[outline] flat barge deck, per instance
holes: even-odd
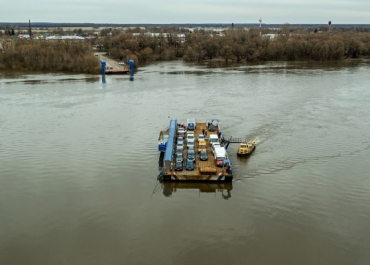
[[[187,127],[186,125],[178,124],[176,119],[171,119],[169,128],[160,132],[158,143],[158,150],[162,152],[162,154],[159,159],[160,169],[159,178],[164,181],[198,181],[209,182],[216,181],[231,182],[233,178],[232,167],[231,162],[228,157],[226,148],[224,147],[225,156],[222,161],[222,164],[217,166],[216,159],[216,153],[212,151],[212,146],[210,142],[210,135],[217,135],[218,139],[218,143],[222,146],[222,135],[219,128],[217,119],[213,119],[208,122],[204,122],[196,123],[195,129],[190,131],[185,129],[185,137],[183,152],[183,166],[182,170],[176,170],[175,166],[176,162],[175,152],[177,139],[179,136],[178,129],[181,127]],[[195,155],[194,170],[188,170],[185,168],[188,152],[186,136],[188,134],[194,134],[194,147]],[[206,147],[206,151],[208,156],[208,160],[202,161],[198,152],[198,148],[199,144],[198,139],[199,135],[205,135]],[[217,122],[217,126],[208,126],[216,120]]]

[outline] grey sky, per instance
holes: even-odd
[[[14,1],[2,1],[0,12],[0,22],[28,22],[29,18],[33,22],[80,22],[103,23],[207,23],[257,23],[260,17],[265,24],[282,23],[326,24],[330,20],[335,24],[370,24],[370,0],[364,0],[312,0],[282,0],[278,1],[268,0],[180,0],[134,0],[130,1],[124,0],[105,0],[101,1],[93,0],[16,0]]]

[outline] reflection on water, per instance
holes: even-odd
[[[226,183],[221,183],[213,182],[205,183],[183,182],[158,182],[160,184],[155,192],[156,194],[160,189],[165,197],[173,197],[174,193],[181,192],[181,190],[199,190],[199,195],[202,193],[215,193],[220,194],[225,199],[231,198],[231,190],[233,189],[232,182]]]
[[[26,84],[30,84],[34,85],[41,84],[45,84],[49,83],[48,81],[44,80],[23,80],[25,81],[20,81]]]
[[[163,74],[167,74],[182,75],[204,75],[209,74],[208,72],[196,71],[170,71],[172,72],[160,73]]]
[[[68,78],[64,78],[62,75],[61,78],[56,78],[59,74],[51,75],[52,79],[45,78],[45,76],[33,75],[19,75],[5,74],[1,75],[0,73],[0,77],[7,78],[1,81],[4,83],[13,84],[17,82],[22,83],[27,85],[31,85],[38,86],[36,85],[54,84],[69,83],[67,82],[74,83],[80,81],[84,81],[87,83],[94,83],[99,81],[99,77],[94,75],[95,76],[85,75],[76,75],[72,77]]]
[[[100,78],[97,76],[94,76],[90,77],[86,77],[85,80],[86,83],[94,83],[98,82]]]

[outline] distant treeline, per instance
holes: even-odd
[[[197,31],[193,33],[185,33],[183,38],[175,31],[170,32],[173,28],[162,29],[162,32],[169,33],[156,36],[145,34],[133,34],[126,31],[125,33],[113,30],[108,36],[99,41],[112,57],[122,60],[130,54],[135,54],[140,62],[147,62],[157,60],[169,60],[182,58],[186,61],[201,61],[222,58],[226,61],[231,60],[240,61],[244,60],[251,61],[286,60],[313,60],[317,61],[338,60],[349,58],[357,58],[370,55],[370,33],[365,30],[346,30],[341,28],[336,30],[327,27],[309,30],[293,28],[289,25],[284,25],[272,34],[262,34],[259,28],[246,29],[241,27],[231,28],[220,34]]]
[[[93,53],[90,43],[78,42],[50,41],[26,40],[14,40],[8,43],[3,53],[0,53],[0,69],[18,70],[22,70],[26,69],[31,70],[57,71],[61,71],[85,73],[99,73],[100,68],[99,63]]]
[[[37,28],[60,27],[64,28],[71,27],[75,28],[92,27],[94,28],[109,27],[170,27],[201,28],[212,27],[225,28],[233,26],[238,27],[254,27],[259,26],[259,22],[251,23],[174,23],[170,24],[152,23],[138,23],[134,24],[126,23],[66,23],[40,22],[31,22],[31,27]],[[0,22],[0,29],[11,29],[24,28],[29,26],[28,20],[25,22]],[[370,27],[370,24],[332,24],[331,27],[343,28],[366,27]],[[318,28],[324,26],[323,24],[289,24],[295,28]],[[279,28],[284,24],[267,24],[263,23],[262,26],[264,28]]]

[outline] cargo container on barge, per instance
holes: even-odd
[[[168,129],[160,132],[158,140],[158,149],[161,153],[159,164],[162,166],[158,176],[161,180],[166,181],[221,181],[230,182],[233,178],[233,174],[232,165],[227,153],[227,146],[224,146],[223,137],[218,123],[218,119],[212,119],[207,122],[197,122],[194,127],[187,130],[187,123],[178,123],[176,119],[171,119]],[[193,138],[198,139],[200,135],[204,135],[206,143],[206,152],[209,160],[200,159],[200,153],[188,151],[191,150],[198,150],[199,141],[192,139],[191,143],[187,136],[183,137],[182,136],[185,129],[185,134],[189,133],[194,134]],[[182,137],[184,144],[182,151],[177,145],[177,138]],[[195,159],[192,165],[188,160],[188,154],[195,154]],[[214,144],[221,144],[217,152],[212,149]],[[220,148],[223,148],[224,152],[220,152]]]

